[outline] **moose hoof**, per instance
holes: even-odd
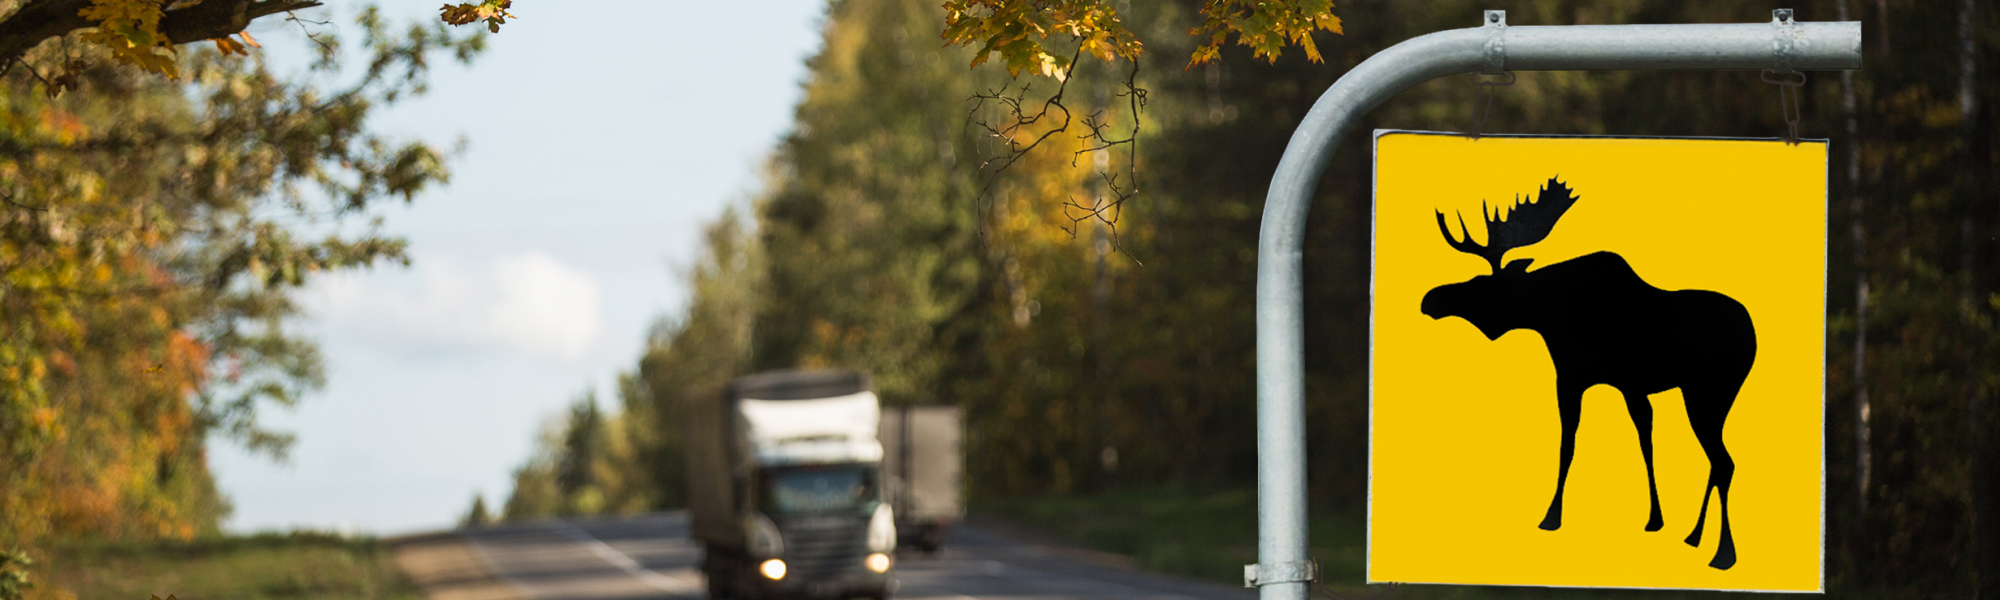
[[[1546,531],[1553,531],[1558,530],[1561,526],[1561,516],[1557,513],[1551,513],[1539,524],[1539,528]]]
[[[1692,547],[1697,547],[1700,545],[1701,537],[1701,527],[1698,525],[1688,537],[1683,541],[1688,545]]]
[[[1733,547],[1728,545],[1723,545],[1718,551],[1709,564],[1710,567],[1720,570],[1727,570],[1734,566],[1737,561]]]
[[[1660,531],[1663,527],[1663,520],[1660,515],[1656,513],[1649,520],[1645,527],[1645,531],[1650,532],[1655,532]]]

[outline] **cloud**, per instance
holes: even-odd
[[[598,338],[602,328],[602,297],[598,280],[589,273],[567,266],[544,252],[537,250],[502,257],[472,268],[445,257],[417,257],[410,271],[383,270],[329,276],[316,283],[312,310],[330,330],[360,334],[376,342],[415,349],[500,347],[533,355],[561,358],[579,358]]]

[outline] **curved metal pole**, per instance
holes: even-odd
[[[1453,74],[1515,70],[1662,69],[1691,70],[1746,69],[1855,69],[1861,66],[1861,29],[1858,22],[1794,23],[1789,9],[1780,9],[1769,24],[1562,26],[1508,27],[1502,11],[1487,11],[1483,27],[1436,32],[1406,41],[1369,58],[1339,79],[1313,106],[1291,138],[1270,185],[1261,226],[1256,289],[1259,564],[1246,566],[1246,584],[1260,587],[1261,600],[1305,600],[1316,569],[1308,555],[1303,380],[1303,325],[1301,253],[1310,199],[1335,147],[1360,117],[1384,101],[1419,83]]]

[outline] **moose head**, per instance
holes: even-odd
[[[1527,326],[1520,318],[1532,311],[1520,304],[1531,294],[1521,293],[1532,285],[1526,272],[1533,259],[1519,259],[1503,264],[1503,256],[1510,250],[1539,242],[1547,237],[1558,220],[1578,199],[1565,184],[1552,176],[1536,198],[1525,202],[1518,195],[1511,206],[1489,209],[1482,201],[1482,215],[1485,221],[1488,241],[1483,246],[1473,241],[1462,215],[1458,215],[1461,234],[1455,237],[1450,231],[1442,211],[1436,213],[1437,224],[1447,243],[1456,250],[1484,258],[1492,268],[1492,274],[1477,276],[1468,281],[1437,287],[1426,294],[1421,303],[1422,314],[1438,319],[1455,316],[1466,319],[1490,339],[1496,339],[1508,331]]]

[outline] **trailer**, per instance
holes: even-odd
[[[878,437],[884,453],[882,461],[886,492],[895,514],[899,545],[933,553],[939,549],[950,526],[963,518],[962,477],[964,458],[962,449],[963,425],[959,406],[920,406],[883,407]]]

